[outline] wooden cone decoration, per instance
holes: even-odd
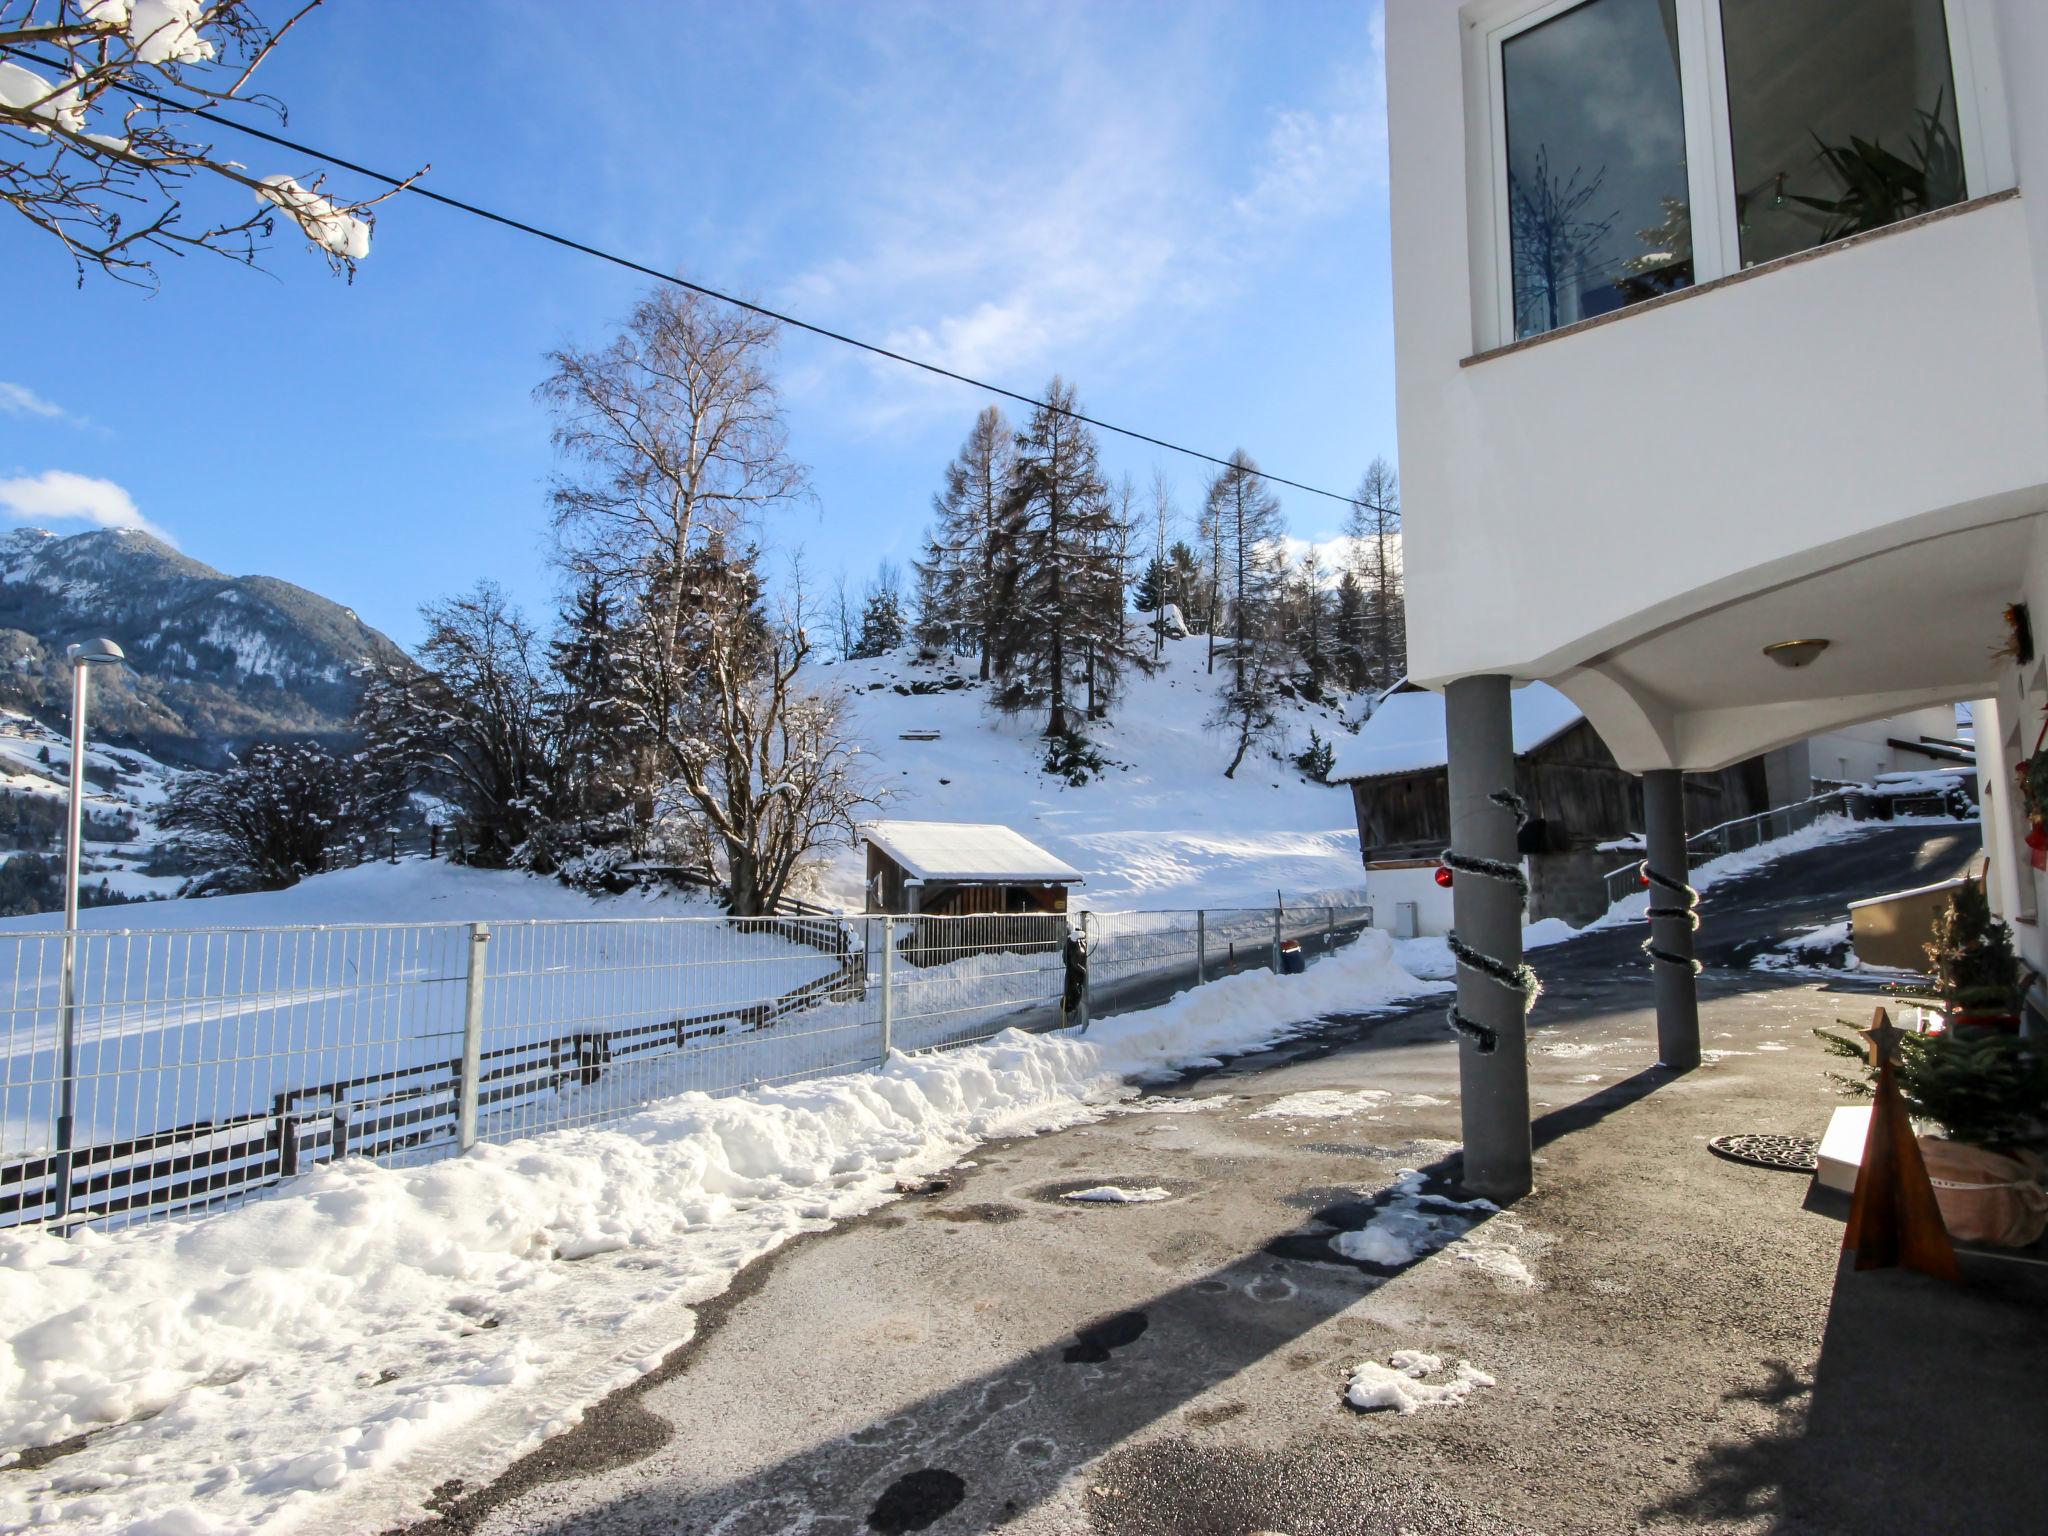
[[[1958,1265],[1894,1074],[1898,1034],[1883,1007],[1878,1009],[1868,1032],[1876,1075],[1872,1115],[1843,1242],[1844,1250],[1856,1253],[1854,1269],[1902,1267],[1953,1282],[1961,1281]]]

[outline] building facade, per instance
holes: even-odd
[[[2028,196],[2027,174],[2048,174],[2048,6],[2026,0],[1389,0],[1387,60],[1397,379],[1412,675],[1449,698],[1452,829],[1482,857],[1511,847],[1511,820],[1489,797],[1506,777],[1504,710],[1510,683],[1546,680],[1578,704],[1623,768],[1649,776],[1652,848],[1685,830],[1671,781],[1885,716],[1973,700],[1995,891],[2035,966],[2048,963],[2013,771],[2041,737],[2048,678],[2012,606],[2048,615],[2048,197]],[[1677,966],[1658,979],[1676,1033],[1659,1044],[1686,1057]],[[1495,952],[1520,946],[1476,892],[1474,916]],[[1506,1017],[1469,976],[1473,1006]]]

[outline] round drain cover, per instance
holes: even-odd
[[[1817,1170],[1818,1139],[1811,1137],[1766,1133],[1742,1133],[1713,1138],[1708,1144],[1710,1151],[1732,1161],[1765,1168],[1811,1173]]]

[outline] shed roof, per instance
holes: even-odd
[[[1033,881],[1047,883],[1081,883],[1083,874],[1004,825],[925,821],[884,820],[865,826],[864,837],[913,877],[928,881]]]
[[[1338,741],[1335,762],[1327,780],[1335,784],[1443,767],[1447,762],[1445,703],[1441,693],[1415,688],[1389,694],[1355,736]],[[1538,681],[1516,688],[1511,695],[1514,752],[1519,757],[1540,747],[1583,719],[1583,712],[1558,690]]]

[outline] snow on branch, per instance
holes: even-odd
[[[249,89],[252,77],[292,28],[322,2],[310,0],[274,27],[257,16],[255,0],[0,0],[0,204],[13,209],[70,254],[81,284],[88,269],[154,287],[158,256],[204,249],[252,265],[281,211],[336,271],[350,276],[368,251],[375,207],[421,175],[371,197],[347,198],[327,191],[321,178],[254,174],[198,136],[209,126],[196,114],[252,106],[284,120],[283,103]],[[200,219],[189,214],[185,199],[208,184],[240,187],[253,196],[256,209]]]

